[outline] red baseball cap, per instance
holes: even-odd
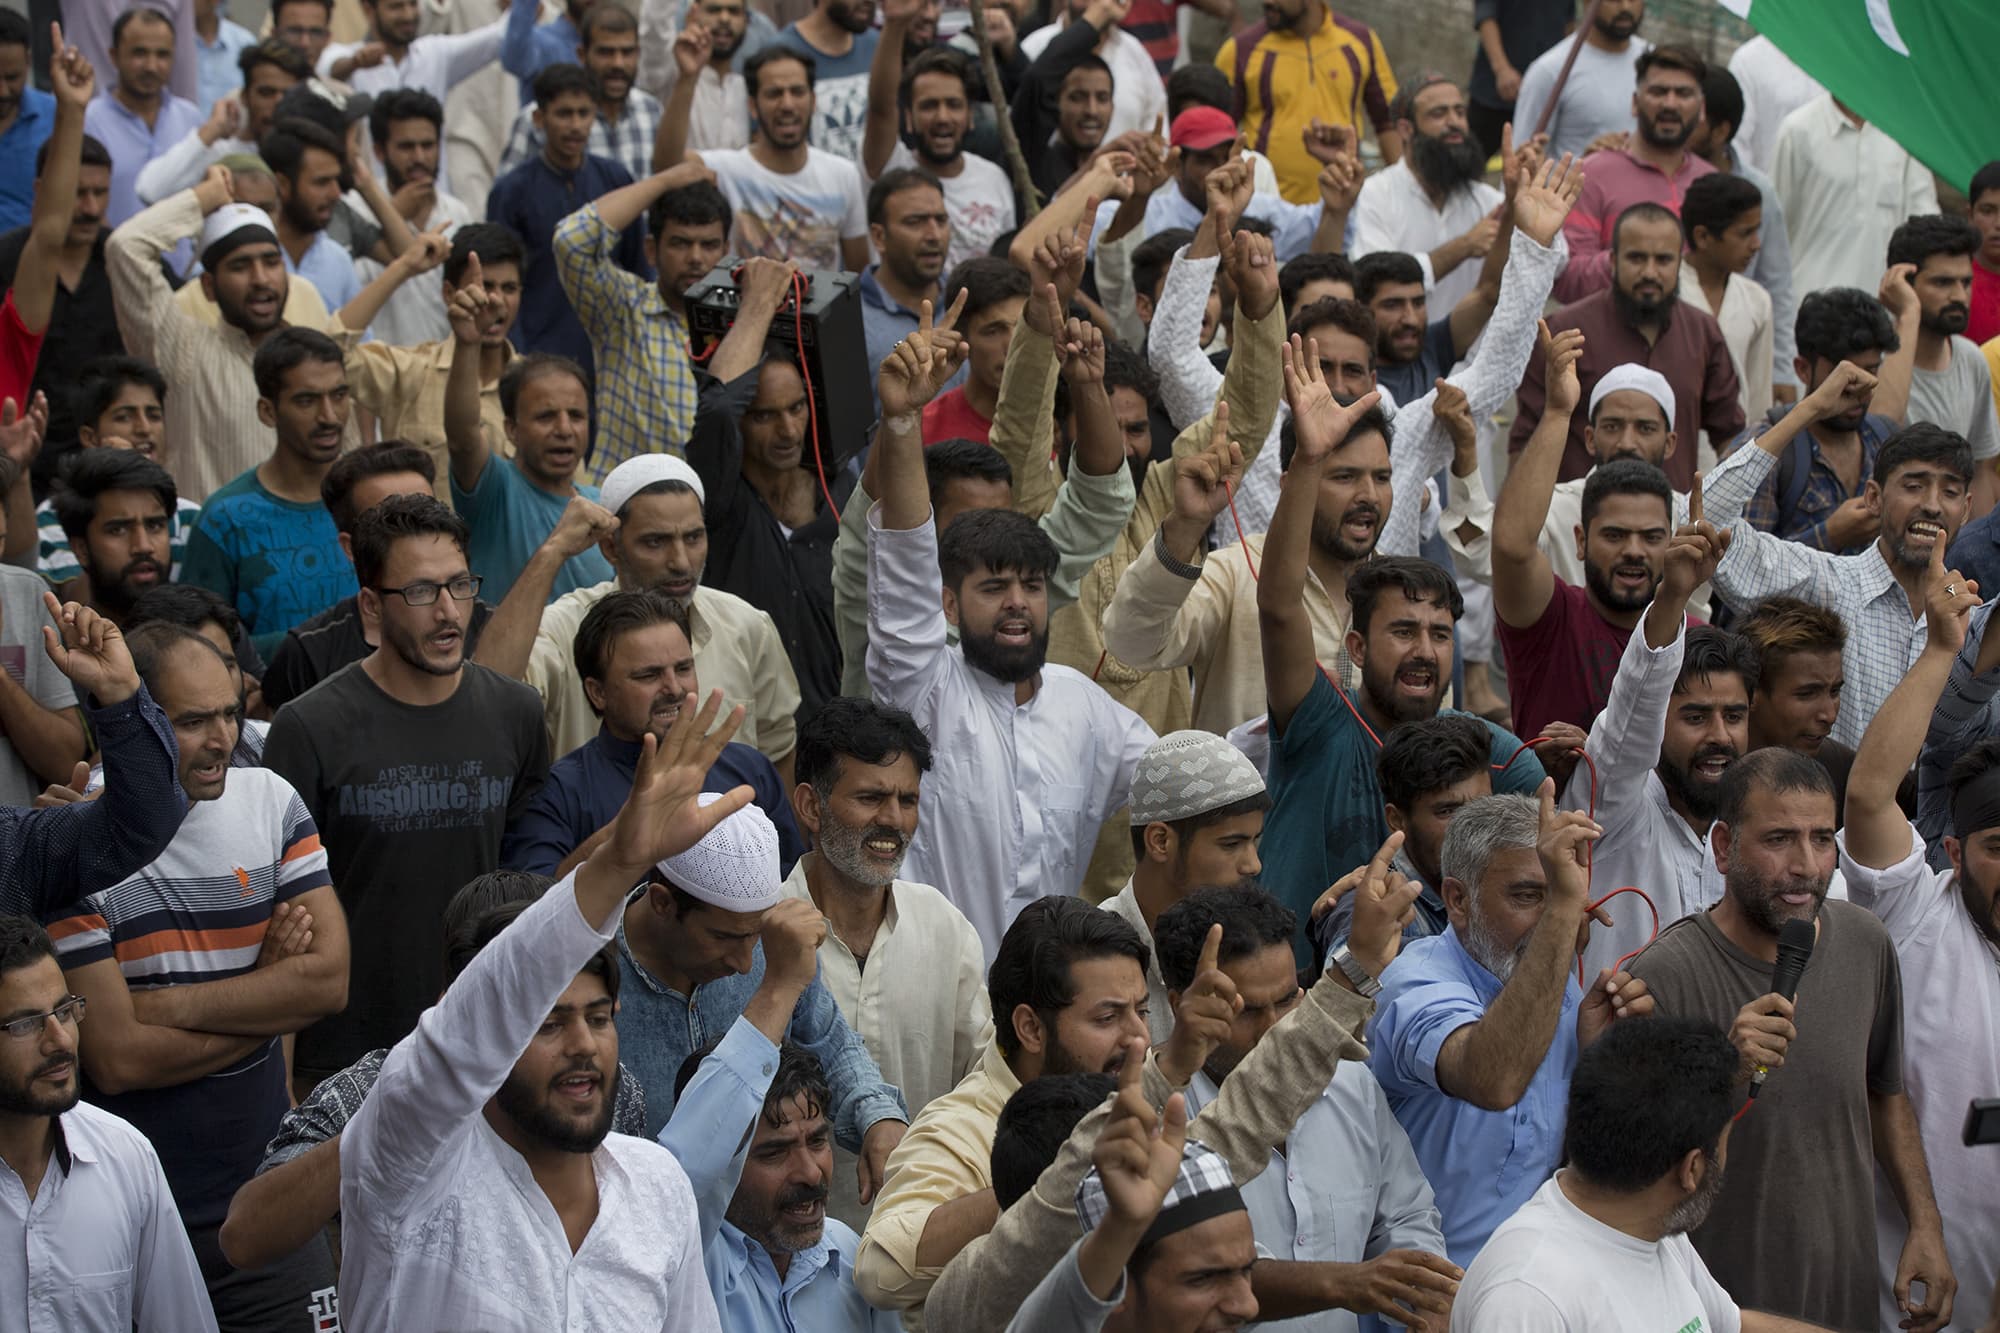
[[[1195,106],[1187,109],[1174,118],[1170,130],[1171,146],[1203,151],[1235,140],[1239,132],[1237,124],[1229,114],[1217,108],[1205,106]]]

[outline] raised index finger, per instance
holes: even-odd
[[[1404,836],[1403,831],[1393,831],[1381,845],[1371,859],[1367,869],[1367,878],[1371,881],[1379,881],[1385,878],[1390,864],[1403,844]]]
[[[1133,1037],[1125,1045],[1125,1056],[1118,1075],[1119,1090],[1141,1089],[1147,1044],[1145,1038]],[[1214,928],[1219,931],[1219,926]]]
[[[1703,507],[1702,490],[1703,478],[1701,473],[1697,472],[1694,477],[1690,495],[1689,514],[1691,524],[1700,524],[1703,520]]]
[[[944,319],[935,326],[937,331],[953,331],[965,307],[970,291],[970,286],[961,289],[946,312]]]
[[[1222,925],[1218,922],[1211,926],[1205,939],[1198,961],[1196,972],[1197,977],[1206,972],[1216,969],[1219,965],[1219,951],[1223,930]]]

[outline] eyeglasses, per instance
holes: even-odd
[[[29,1041],[41,1036],[49,1019],[53,1018],[65,1026],[74,1029],[84,1016],[86,1005],[84,997],[71,995],[51,1010],[10,1020],[0,1024],[0,1029],[7,1037],[16,1041]]]
[[[399,588],[378,587],[378,593],[399,595],[409,606],[416,607],[431,605],[437,601],[441,591],[448,591],[453,599],[460,602],[473,600],[477,596],[483,576],[465,575],[443,584],[426,581],[415,582]]]

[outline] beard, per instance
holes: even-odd
[[[1045,666],[1049,638],[1048,629],[1045,625],[1033,631],[1030,643],[1020,646],[1002,645],[994,633],[976,634],[961,628],[960,642],[968,664],[1006,684],[1018,684],[1033,679]]]
[[[832,867],[856,883],[869,887],[887,887],[896,877],[909,848],[909,841],[899,828],[873,824],[849,824],[823,812],[817,842],[819,852]],[[863,843],[871,838],[892,838],[898,843],[893,863],[885,865],[864,850]]]
[[[165,581],[167,572],[151,557],[140,557],[127,563],[113,579],[104,580],[101,585],[93,573],[91,585],[95,600],[103,606],[121,614],[129,611],[141,594]],[[134,576],[145,571],[151,571],[155,576],[153,582],[144,584],[135,583]]]
[[[727,1209],[726,1220],[774,1254],[795,1254],[819,1244],[824,1232],[824,1212],[814,1221],[806,1222],[787,1216],[785,1209],[823,1203],[829,1198],[829,1187],[823,1182],[817,1185],[798,1183],[786,1187],[768,1201],[747,1199],[740,1191]]]
[[[258,288],[244,294],[244,300],[238,301],[226,297],[218,284],[215,295],[219,315],[222,320],[253,338],[258,337],[282,325],[286,293],[270,288]],[[247,304],[249,297],[269,296],[274,298],[273,315],[267,319],[250,316]]]
[[[1734,746],[1711,744],[1702,746],[1690,758],[1686,767],[1679,766],[1662,754],[1656,765],[1656,771],[1671,797],[1676,797],[1697,819],[1713,822],[1719,809],[1719,779],[1713,781],[1696,776],[1696,770],[1708,759],[1722,757],[1733,763],[1741,754]]]
[[[1638,31],[1642,23],[1643,15],[1618,15],[1609,19],[1599,18],[1592,25],[1609,40],[1620,41],[1627,39]]]
[[[37,1117],[59,1115],[73,1108],[80,1099],[80,1081],[76,1072],[79,1066],[76,1053],[50,1059],[31,1071],[25,1079],[14,1085],[0,1084],[0,1114]],[[65,1086],[59,1090],[41,1090],[37,1085],[42,1075],[65,1064],[71,1066],[71,1074]]]
[[[600,1107],[586,1118],[566,1111],[554,1103],[553,1082],[535,1089],[516,1072],[512,1072],[495,1095],[496,1104],[527,1137],[558,1151],[582,1154],[593,1152],[610,1132],[614,1118],[620,1074],[615,1064],[609,1077],[601,1081]],[[573,1061],[557,1078],[581,1072],[601,1072],[594,1060]]]
[[[1442,137],[1416,133],[1410,142],[1409,151],[1411,166],[1422,180],[1448,194],[1483,178],[1487,160],[1487,153],[1472,136],[1467,135],[1455,144]]]
[[[1108,1064],[1095,1065],[1071,1052],[1059,1039],[1052,1042],[1044,1056],[1041,1074],[1047,1076],[1082,1073],[1099,1073],[1115,1075],[1122,1069],[1125,1057],[1124,1047],[1121,1043],[1116,1049]]]
[[[1342,562],[1351,564],[1368,558],[1375,550],[1381,532],[1381,512],[1373,504],[1358,504],[1345,511],[1337,522],[1328,523],[1315,512],[1312,527],[1312,538],[1316,546]],[[1362,519],[1372,520],[1373,530],[1365,543],[1350,542],[1344,535],[1345,525]]]
[[[324,229],[326,221],[294,194],[280,201],[280,211],[286,221],[299,232],[313,233]]]
[[[1829,885],[1829,878],[1781,878],[1769,877],[1746,870],[1736,870],[1726,876],[1727,891],[1750,922],[1759,929],[1773,936],[1778,935],[1787,921],[1797,919],[1809,922],[1815,920],[1823,904]],[[1811,901],[1801,907],[1781,901],[1784,894],[1811,894]]]
[[[1693,1194],[1674,1206],[1665,1219],[1663,1226],[1664,1234],[1670,1236],[1685,1234],[1699,1227],[1708,1216],[1723,1187],[1724,1170],[1714,1153],[1706,1154],[1707,1169],[1702,1180]]]
[[[1622,322],[1630,326],[1636,326],[1644,322],[1667,320],[1678,301],[1677,288],[1666,286],[1658,297],[1642,298],[1632,295],[1614,283],[1611,291],[1615,310]]]
[[[1947,337],[1964,333],[1969,321],[1969,307],[1965,303],[1951,302],[1934,312],[1922,312],[1919,322],[1925,331]]]
[[[1468,912],[1467,928],[1461,941],[1467,953],[1504,984],[1510,979],[1525,951],[1534,932],[1527,932],[1512,950],[1505,950],[1485,926],[1477,911]]]
[[[1934,547],[1922,548],[1909,544],[1910,526],[1920,522],[1934,524],[1939,528],[1938,534],[1933,540],[1935,544],[1949,545],[1943,529],[1940,516],[1918,514],[1910,519],[1896,535],[1888,539],[1894,561],[1901,568],[1912,570],[1922,570],[1928,567]]]
[[[1362,687],[1375,710],[1394,724],[1428,720],[1437,715],[1451,673],[1436,662],[1401,662],[1393,670],[1385,670],[1365,660],[1362,669]],[[1431,690],[1421,697],[1403,695],[1395,691],[1396,679],[1406,671],[1416,672],[1427,668],[1431,677]]]
[[[428,658],[424,653],[425,637],[413,633],[396,624],[385,615],[380,622],[381,638],[401,660],[414,669],[436,676],[449,676],[461,671],[463,664],[463,636],[458,642],[458,651],[446,665]]]
[[[1961,900],[1975,927],[1990,945],[2000,949],[2000,898],[1987,886],[1980,884],[1970,871],[1966,858],[1962,855],[1960,868],[1956,877]]]
[[[941,154],[934,150],[929,135],[918,135],[915,139],[914,152],[921,162],[929,166],[938,167],[950,165],[962,156],[962,145],[964,136],[962,132],[953,142],[953,146],[950,152]]]
[[[1663,131],[1658,126],[1657,119],[1650,119],[1642,116],[1638,118],[1638,129],[1641,139],[1650,146],[1665,149],[1677,149],[1687,144],[1694,134],[1697,122],[1681,118],[1675,128]]]
[[[1615,566],[1607,570],[1592,562],[1584,562],[1586,590],[1607,607],[1620,612],[1643,611],[1653,600],[1661,580],[1661,574],[1646,567],[1648,581],[1642,591],[1624,592],[1612,580],[1612,575],[1622,569],[1636,572],[1638,567],[1630,565]]]

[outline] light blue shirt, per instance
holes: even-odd
[[[793,1254],[782,1279],[765,1248],[726,1219],[779,1058],[779,1049],[748,1020],[740,1016],[686,1087],[658,1139],[682,1163],[696,1198],[706,1273],[724,1329],[738,1333],[898,1333],[900,1322],[894,1314],[869,1307],[854,1287],[853,1264],[860,1242],[851,1228],[829,1215],[819,1244]]]
[[[360,293],[361,287],[350,252],[329,237],[325,230],[316,233],[302,260],[294,264],[288,251],[283,251],[287,270],[311,281],[329,312],[337,312]]]
[[[1294,1126],[1281,1153],[1273,1149],[1268,1167],[1240,1189],[1260,1252],[1280,1261],[1358,1263],[1398,1248],[1444,1254],[1445,1245],[1437,1203],[1409,1141],[1379,1083],[1364,1066],[1344,1062],[1335,1077]],[[1380,1333],[1389,1327],[1379,1317],[1335,1309],[1297,1318],[1260,1323],[1267,1333]],[[1216,1097],[1219,1088],[1204,1072],[1191,1079],[1186,1100],[1191,1118]]]
[[[535,552],[555,528],[569,500],[541,489],[521,474],[514,460],[491,455],[475,487],[469,493],[453,478],[451,488],[454,507],[472,529],[467,555],[470,570],[483,579],[483,597],[495,604],[502,600]],[[569,592],[612,580],[613,571],[596,546],[567,560],[555,579],[550,600]],[[592,501],[600,499],[597,486],[578,484],[575,492]]]
[[[225,17],[219,21],[216,41],[210,43],[197,36],[198,107],[205,118],[217,100],[239,91],[244,81],[237,62],[241,51],[257,43],[256,35]]]
[[[916,333],[920,324],[920,314],[902,305],[885,291],[876,280],[877,265],[872,265],[862,273],[858,285],[864,328],[867,364],[878,367],[890,354],[896,343]],[[969,372],[969,361],[940,387],[940,393],[963,384]],[[879,393],[875,398],[875,409],[879,413]],[[875,393],[875,384],[871,381],[871,393]]]
[[[1577,1060],[1576,1023],[1582,992],[1572,976],[1565,984],[1560,1017],[1548,1052],[1521,1100],[1507,1111],[1490,1112],[1441,1091],[1435,1066],[1445,1039],[1461,1027],[1481,1020],[1502,989],[1502,982],[1467,953],[1453,927],[1442,934],[1408,943],[1381,977],[1382,990],[1370,1028],[1368,1067],[1382,1086],[1432,1188],[1443,1219],[1448,1258],[1462,1267],[1470,1265],[1495,1228],[1526,1203],[1552,1174],[1561,1157],[1568,1085]]]
[[[195,103],[163,92],[161,106],[151,127],[107,90],[93,99],[86,110],[85,132],[102,142],[113,162],[106,222],[112,229],[122,224],[144,208],[135,191],[139,172],[147,163],[200,127],[206,119]]]
[[[1281,264],[1310,251],[1323,211],[1323,203],[1295,204],[1274,194],[1254,193],[1242,216],[1268,221],[1274,228],[1273,244],[1276,260]],[[1169,182],[1149,197],[1142,227],[1147,237],[1172,229],[1197,230],[1205,214],[1189,201],[1174,182]],[[1100,233],[1107,227],[1120,206],[1116,199],[1100,204],[1095,232]],[[1351,241],[1354,225],[1350,217],[1346,237]]]

